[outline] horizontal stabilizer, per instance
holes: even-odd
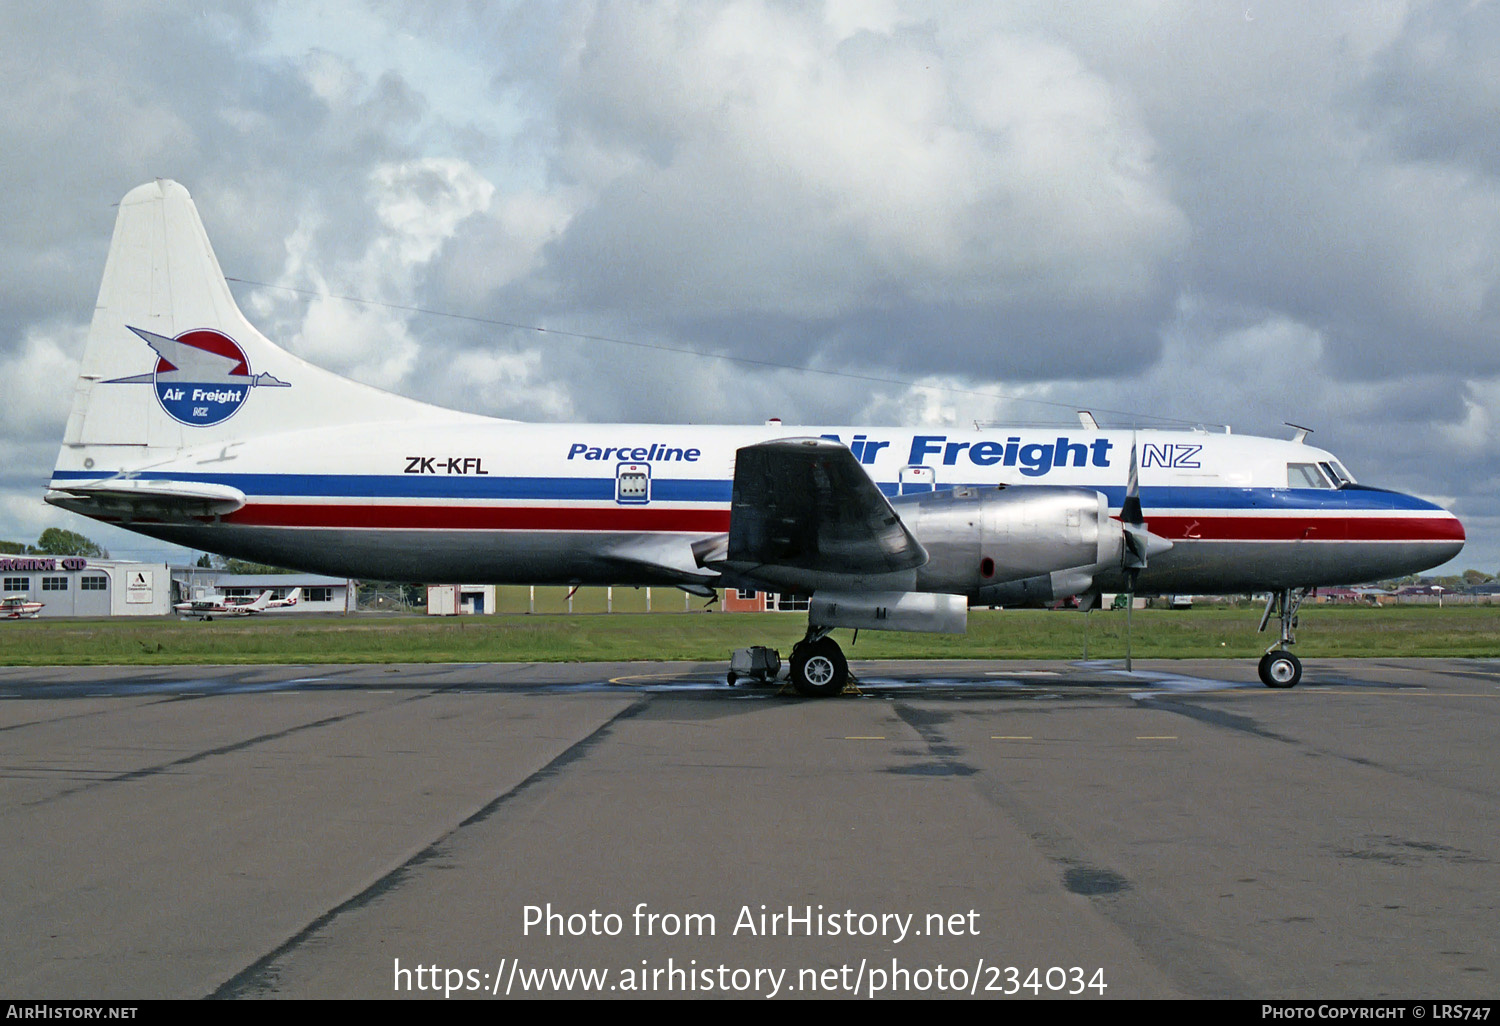
[[[126,521],[180,521],[232,513],[245,505],[245,494],[230,486],[205,483],[125,478],[111,478],[49,491],[44,498],[48,503],[87,516]]]

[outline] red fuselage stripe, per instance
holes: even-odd
[[[646,532],[723,533],[729,530],[729,510],[720,508],[692,509],[613,507],[527,507],[497,506],[253,504],[222,518],[234,525],[321,528]],[[1202,516],[1149,516],[1147,526],[1154,533],[1174,541],[1377,541],[1382,542],[1463,541],[1466,535],[1458,519],[1446,516],[1340,517],[1336,516],[1274,517],[1206,514]]]
[[[293,527],[478,530],[663,532],[722,533],[729,531],[728,509],[662,509],[619,507],[551,507],[339,505],[255,504],[224,517],[225,522],[240,525]]]

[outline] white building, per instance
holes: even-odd
[[[274,599],[284,599],[294,588],[303,588],[298,605],[274,611],[276,615],[355,611],[358,585],[349,579],[303,574],[241,575],[203,568],[76,556],[0,556],[0,597],[18,595],[43,604],[39,617],[161,616],[173,613],[173,604],[209,594],[240,600],[252,600],[268,589]]]
[[[164,615],[171,611],[172,595],[171,571],[166,563],[146,563],[88,557],[4,556],[0,558],[0,579],[4,596],[23,595],[29,600],[43,603],[40,617],[141,616]]]
[[[496,589],[494,585],[436,585],[428,587],[427,613],[433,615],[491,614],[496,613]]]
[[[253,600],[269,589],[273,600],[285,599],[295,588],[302,588],[302,593],[297,605],[271,611],[273,616],[315,613],[343,613],[356,611],[357,583],[349,579],[299,573],[238,575],[214,569],[198,567],[173,567],[172,578],[177,602],[213,595],[237,601]]]

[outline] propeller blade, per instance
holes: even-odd
[[[1122,568],[1126,571],[1130,592],[1134,593],[1139,571],[1147,565],[1148,546],[1142,509],[1139,496],[1139,480],[1137,443],[1133,434],[1130,453],[1129,472],[1126,494],[1121,509],[1120,519],[1123,530]]]
[[[1134,595],[1140,571],[1147,567],[1151,556],[1158,555],[1172,548],[1172,541],[1151,533],[1145,522],[1140,497],[1137,445],[1133,437],[1130,455],[1129,474],[1126,496],[1122,504],[1120,517],[1123,539],[1121,565],[1126,574],[1129,592]]]
[[[1129,474],[1126,493],[1121,512],[1121,522],[1130,525],[1140,525],[1144,523],[1139,494],[1139,480],[1137,447],[1134,435],[1130,452]]]

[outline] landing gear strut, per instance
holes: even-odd
[[[1297,612],[1310,589],[1282,589],[1272,592],[1268,599],[1258,630],[1264,632],[1271,617],[1275,614],[1280,624],[1280,640],[1269,648],[1259,663],[1259,676],[1266,686],[1279,689],[1293,688],[1300,680],[1302,672],[1301,662],[1285,648],[1295,643],[1293,631],[1297,624]]]
[[[808,697],[831,697],[842,693],[848,681],[848,663],[839,645],[828,635],[831,628],[809,627],[806,637],[793,648],[790,657],[791,683],[798,693]]]

